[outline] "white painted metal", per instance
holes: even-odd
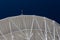
[[[10,17],[0,20],[0,40],[60,40],[60,24],[59,24],[56,22],[45,17],[38,16],[32,15],[19,15],[21,16]],[[22,10],[22,12],[23,12],[23,11]]]

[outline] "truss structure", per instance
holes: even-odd
[[[0,20],[0,40],[60,40],[60,24],[59,24],[53,20],[47,19],[49,18],[39,16],[31,15],[19,15],[21,16],[10,17]]]

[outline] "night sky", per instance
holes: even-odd
[[[14,16],[21,15],[21,10],[24,10],[23,14],[26,15],[35,15],[44,16],[48,18],[52,19],[58,22],[59,24],[60,22],[60,1],[56,0],[0,0],[0,19],[2,19],[8,17]]]

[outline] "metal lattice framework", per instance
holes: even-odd
[[[0,40],[60,40],[60,24],[56,23],[56,22],[45,17],[43,17],[32,15],[19,15],[21,16],[11,17],[0,20]]]

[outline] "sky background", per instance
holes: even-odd
[[[48,18],[52,19],[58,22],[59,24],[60,22],[60,1],[56,0],[0,0],[0,19],[6,18],[7,17],[16,16],[21,14],[21,10],[24,10],[23,14],[26,15],[35,15],[44,16]]]

